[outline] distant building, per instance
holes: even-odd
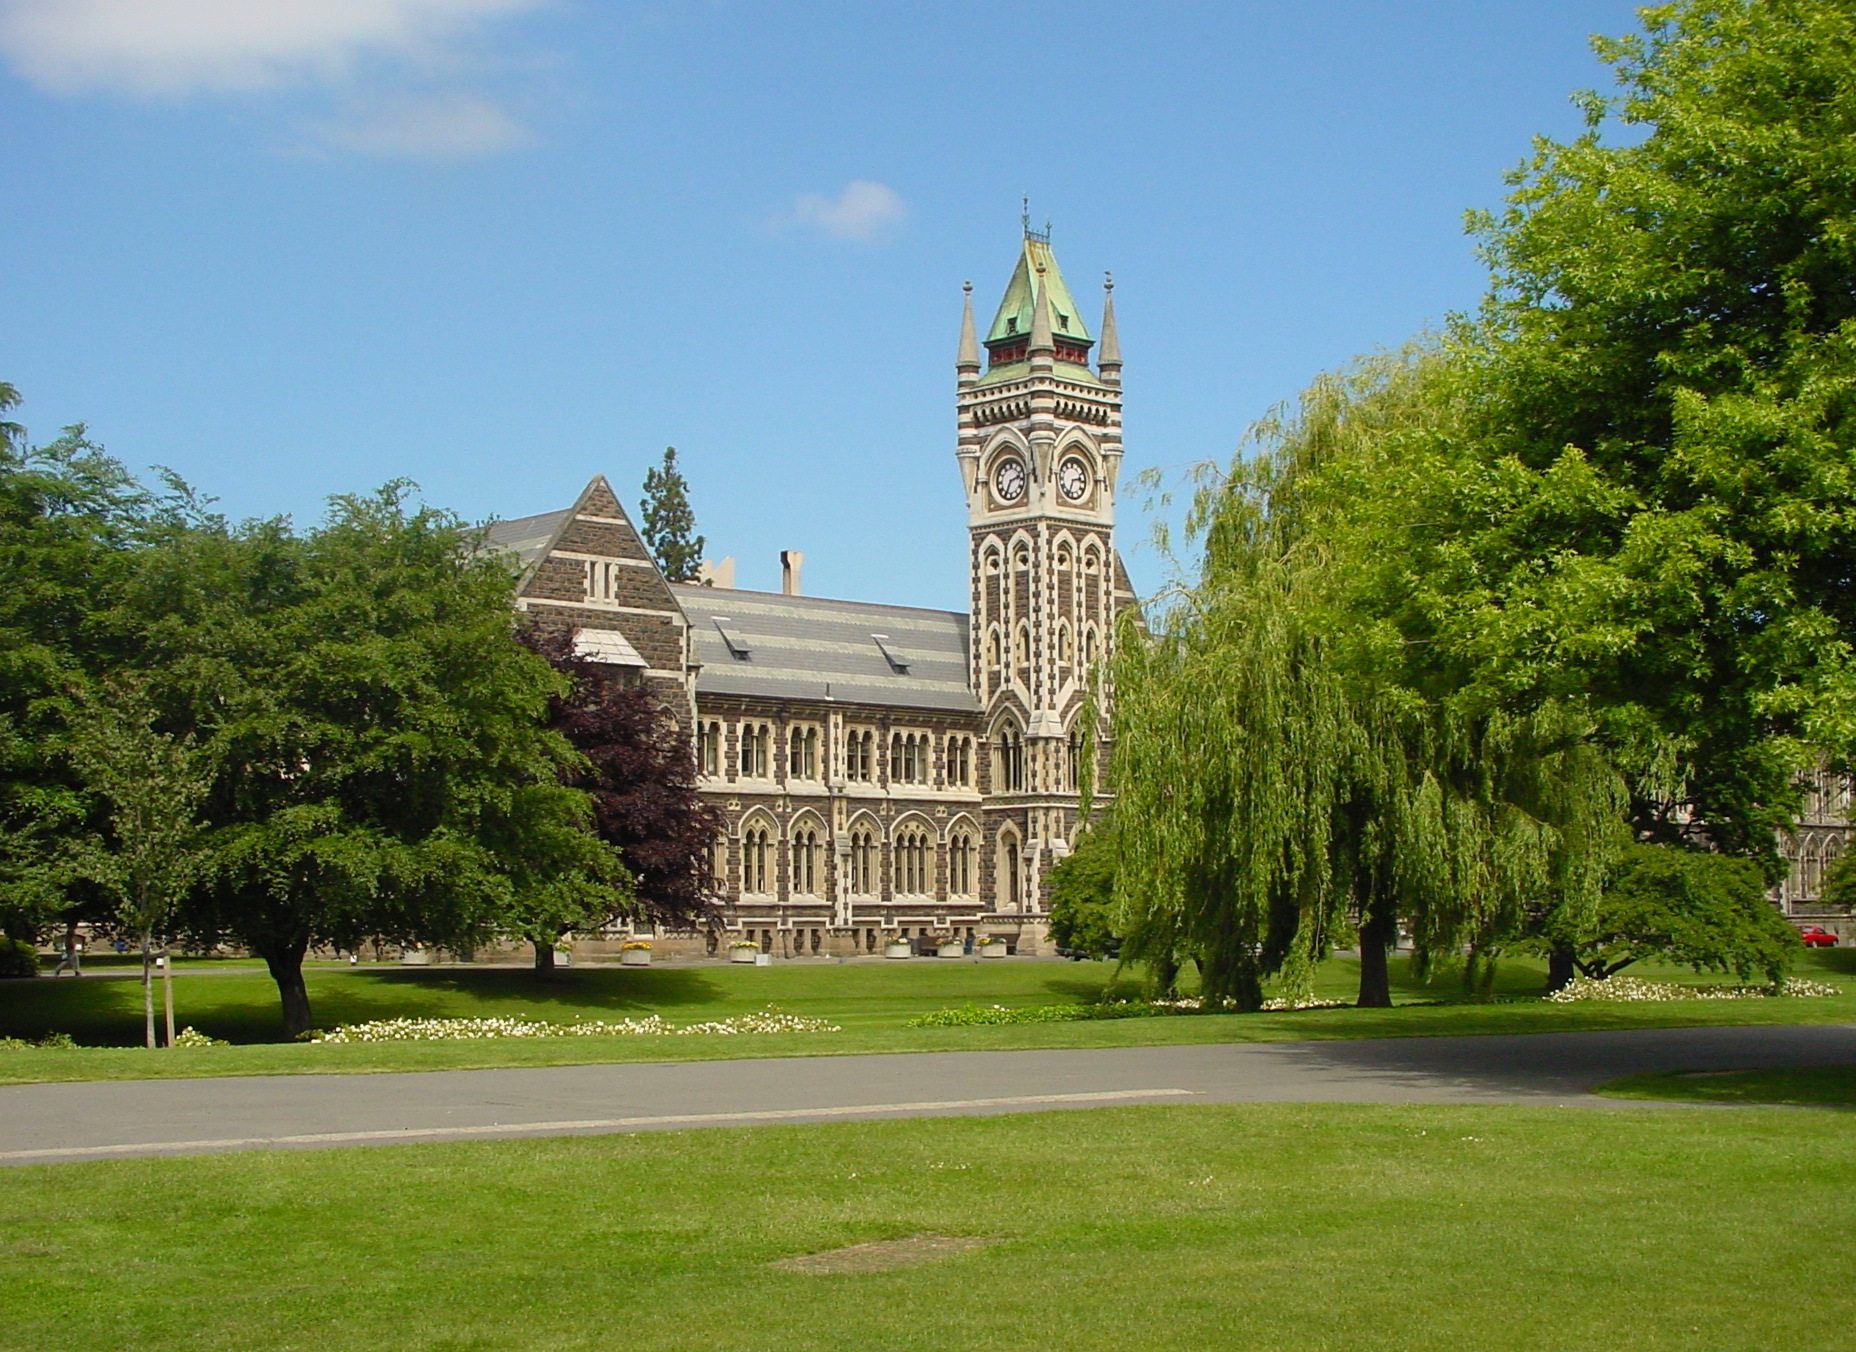
[[[1109,283],[1099,339],[1092,336],[1051,252],[1048,233],[1027,229],[1008,288],[983,341],[976,333],[969,286],[956,358],[957,466],[968,501],[970,612],[955,612],[804,597],[798,553],[785,554],[780,594],[666,582],[604,477],[596,477],[567,510],[493,524],[489,539],[522,560],[517,605],[540,622],[573,629],[585,654],[628,669],[662,695],[688,727],[704,793],[723,810],[727,825],[714,857],[728,927],[701,940],[708,946],[744,935],[776,954],[876,951],[888,939],[1005,937],[1023,952],[1044,946],[1050,866],[1068,852],[1078,817],[1077,764],[1093,731],[1079,726],[1090,670],[1112,645],[1116,615],[1135,600],[1114,543],[1114,507],[1121,456],[1121,361]]]
[[[1817,923],[1847,939],[1852,936],[1849,911],[1826,906],[1820,899],[1827,870],[1848,851],[1855,828],[1851,821],[1851,782],[1848,777],[1820,767],[1804,778],[1805,798],[1795,830],[1780,836],[1780,848],[1789,865],[1788,876],[1774,889],[1773,898],[1785,915],[1799,923]]]

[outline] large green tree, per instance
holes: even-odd
[[[515,641],[508,566],[450,514],[410,505],[403,485],[372,496],[337,498],[323,526],[301,538],[276,521],[199,532],[147,557],[127,601],[149,619],[143,636],[177,718],[197,729],[218,769],[204,812],[213,830],[212,873],[183,912],[187,927],[201,939],[230,936],[265,960],[279,988],[286,1034],[300,1034],[312,1020],[301,964],[311,945],[355,946],[369,938],[466,946],[513,924],[531,899],[555,889],[623,888],[623,865],[590,831],[588,796],[560,780],[579,760],[565,740],[545,726],[548,702],[563,685],[546,663]]]
[[[1775,866],[1774,835],[1796,809],[1795,772],[1820,747],[1845,765],[1856,750],[1856,589],[1850,582],[1856,523],[1856,287],[1856,5],[1849,0],[1688,0],[1644,11],[1643,32],[1596,46],[1618,79],[1615,96],[1583,95],[1588,128],[1570,143],[1538,142],[1502,212],[1473,218],[1495,281],[1485,307],[1448,336],[1464,379],[1467,458],[1438,480],[1424,519],[1449,546],[1449,565],[1416,579],[1416,601],[1441,649],[1474,665],[1476,679],[1509,701],[1574,690],[1601,705],[1613,743],[1638,784],[1637,825],[1667,840],[1701,829],[1715,845]]]

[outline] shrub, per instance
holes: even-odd
[[[39,971],[38,955],[33,946],[20,940],[0,936],[0,978],[21,978],[38,976]]]

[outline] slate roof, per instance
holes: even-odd
[[[545,552],[564,522],[573,515],[573,508],[538,515],[495,522],[488,529],[488,543],[493,547],[511,551],[519,557],[524,568],[531,566]]]
[[[974,713],[980,709],[968,685],[969,617],[962,613],[673,583],[672,590],[690,621],[696,656],[702,665],[697,682],[698,694],[753,696],[775,699],[819,700]]]

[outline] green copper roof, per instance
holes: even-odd
[[[1044,268],[1043,281],[1050,314],[1052,337],[1066,337],[1087,343],[1093,340],[1069,291],[1047,240],[1028,235],[1002,302],[985,341],[989,344],[1014,335],[1029,335],[1031,331],[1037,271],[1040,265]]]
[[[1031,369],[1028,359],[991,367],[977,380],[979,386],[1010,383],[1028,377]],[[1068,362],[1058,361],[1053,364],[1053,374],[1059,378],[1091,385],[1098,385],[1102,383],[1096,373],[1089,367]]]

